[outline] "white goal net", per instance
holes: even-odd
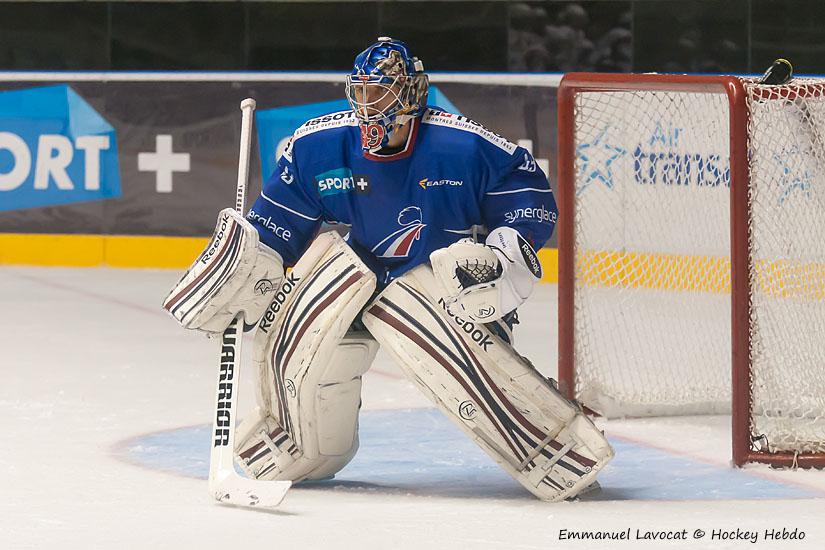
[[[725,413],[731,409],[731,180],[731,104],[726,93],[621,89],[585,91],[575,94],[573,118],[574,144],[574,213],[573,348],[576,396],[585,404],[605,416]],[[810,80],[787,86],[760,86],[746,81],[749,182],[747,205],[732,205],[747,218],[750,244],[750,349],[736,350],[750,357],[751,432],[765,451],[825,452],[825,140],[825,85]]]

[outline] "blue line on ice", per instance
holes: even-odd
[[[531,495],[505,473],[440,412],[434,409],[364,410],[360,417],[360,449],[354,460],[332,480],[298,485],[315,490],[336,488],[390,493],[463,498],[534,499]],[[599,477],[603,491],[583,497],[587,500],[711,500],[734,499],[789,499],[821,497],[818,493],[755,476],[741,470],[711,465],[618,439],[612,439],[617,456]],[[207,477],[211,426],[203,425],[149,434],[128,440],[118,447],[117,455],[126,460],[149,468],[203,479]]]

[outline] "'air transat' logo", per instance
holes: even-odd
[[[415,206],[410,206],[405,208],[399,213],[397,221],[402,227],[385,238],[375,246],[372,250],[378,257],[389,258],[401,258],[408,257],[410,251],[415,241],[419,240],[421,232],[426,226],[422,221],[422,213],[420,208]]]

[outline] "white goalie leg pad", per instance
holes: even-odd
[[[250,477],[296,481],[325,477],[338,471],[353,457],[358,447],[357,420],[360,403],[361,376],[369,367],[379,346],[366,332],[347,334],[348,329],[375,290],[375,276],[336,233],[325,233],[318,237],[289,274],[259,323],[255,337],[253,361],[259,374],[259,407],[238,428],[236,459]]]
[[[283,279],[283,263],[279,254],[260,242],[258,234],[254,227],[233,209],[225,209],[220,212],[216,228],[212,238],[204,251],[195,261],[165,299],[162,307],[186,328],[218,333],[222,332],[239,311],[244,311],[244,321],[249,325],[257,323]]]
[[[313,387],[306,385],[301,388],[303,394],[311,394],[306,401],[315,408],[305,407],[299,410],[301,428],[304,442],[314,434],[318,452],[310,455],[307,450],[300,448],[271,413],[258,407],[245,419],[239,428],[238,462],[250,477],[262,479],[288,479],[295,482],[305,479],[322,479],[338,472],[353,458],[358,448],[358,414],[360,406],[361,378],[371,365],[379,345],[367,332],[359,333],[354,332],[347,334],[334,351],[329,363],[311,366],[324,371],[318,384]],[[288,384],[287,391],[295,387]],[[315,426],[306,427],[313,421]]]
[[[402,369],[458,426],[524,487],[543,500],[556,501],[574,496],[593,482],[597,474],[613,456],[613,450],[601,432],[578,406],[563,397],[552,382],[545,378],[510,346],[481,325],[446,313],[444,300],[436,301],[431,293],[436,287],[430,266],[420,266],[389,285],[368,307],[363,316],[364,323],[376,339],[398,362]]]

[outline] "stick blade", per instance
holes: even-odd
[[[218,502],[240,506],[263,508],[273,508],[279,505],[292,485],[292,481],[262,481],[246,479],[236,475],[227,477],[218,482],[210,483],[210,492]]]

